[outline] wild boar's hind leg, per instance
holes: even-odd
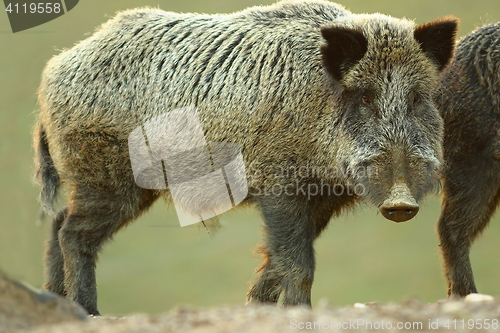
[[[52,223],[51,237],[47,244],[46,254],[45,258],[46,264],[46,270],[47,280],[45,285],[45,289],[63,296],[67,295],[66,294],[64,286],[64,259],[59,242],[59,236],[58,238],[59,231],[63,223],[67,216],[67,208],[65,208],[57,214]]]
[[[58,233],[59,241],[64,257],[65,285],[67,297],[81,304],[91,315],[99,315],[97,308],[97,298],[95,268],[98,252],[106,240],[110,239],[113,234],[128,222],[134,219],[154,202],[158,195],[155,191],[141,189],[133,184],[125,191],[121,191],[111,188],[103,188],[80,184],[70,193],[67,217]]]

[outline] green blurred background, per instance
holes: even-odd
[[[221,218],[224,227],[211,239],[203,229],[196,226],[180,228],[174,211],[163,202],[158,202],[151,211],[121,232],[104,248],[97,267],[100,311],[105,315],[119,315],[132,312],[158,313],[183,304],[202,306],[229,304],[243,304],[249,284],[255,277],[253,271],[260,263],[257,255],[252,252],[259,242],[261,219],[257,211],[248,209],[231,212]],[[171,11],[216,13],[237,11],[252,5],[268,4],[272,1],[187,0],[183,1],[139,0],[104,1],[82,0],[72,11],[55,20],[24,32],[12,34],[5,12],[0,14],[0,267],[14,277],[38,286],[43,284],[43,251],[50,224],[48,220],[41,226],[35,225],[39,208],[37,200],[38,187],[31,183],[32,161],[31,135],[36,107],[36,91],[43,66],[53,55],[90,35],[96,27],[114,15],[116,11],[142,6],[152,6]],[[333,221],[316,245],[317,270],[313,291],[313,305],[325,297],[334,305],[345,305],[357,302],[384,301],[401,301],[414,296],[431,303],[445,297],[446,292],[435,230],[435,224],[439,215],[439,197],[431,197],[425,203],[417,217],[406,223],[396,224],[384,219],[374,207],[362,207]],[[412,19],[419,23],[450,14],[461,18],[459,34],[463,36],[480,25],[500,21],[500,0],[433,0],[377,1],[343,0],[342,4],[355,13],[376,12]],[[500,297],[500,258],[498,254],[499,221],[496,216],[485,233],[474,246],[472,256],[477,285],[481,292]]]

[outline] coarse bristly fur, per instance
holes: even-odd
[[[438,232],[441,242],[440,246],[444,261],[445,273],[448,284],[448,294],[462,296],[477,292],[469,255],[470,246],[488,224],[500,201],[500,22],[479,28],[459,41],[456,54],[449,67],[445,70],[441,79],[440,92],[437,96],[436,103],[444,120],[444,138],[443,147],[445,163],[443,169],[443,193],[442,210],[438,225]]]
[[[99,28],[93,35],[50,60],[43,73],[39,94],[40,113],[35,138],[44,206],[53,204],[59,182],[68,188],[67,207],[57,214],[47,252],[47,289],[67,296],[83,305],[92,314],[98,314],[94,267],[99,248],[120,228],[137,217],[159,197],[170,198],[168,190],[149,190],[136,186],[131,169],[127,139],[133,130],[147,121],[175,109],[192,105],[196,108],[208,142],[228,142],[237,144],[243,155],[249,187],[247,202],[257,204],[264,218],[265,244],[262,249],[265,259],[259,279],[248,293],[248,301],[276,302],[282,293],[284,305],[309,304],[315,264],[313,242],[332,218],[365,197],[376,206],[392,206],[407,202],[413,206],[436,185],[441,156],[442,121],[431,100],[439,75],[453,53],[457,19],[447,18],[416,27],[413,22],[378,14],[355,15],[335,3],[311,0],[282,2],[266,7],[253,7],[237,13],[220,15],[179,14],[146,8],[122,12]],[[347,193],[356,186],[364,192]],[[313,194],[312,185],[322,191]],[[278,187],[287,192],[275,193]]]

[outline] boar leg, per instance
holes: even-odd
[[[51,238],[47,243],[46,256],[45,256],[47,280],[45,285],[45,289],[63,296],[67,295],[66,294],[64,286],[64,259],[59,242],[59,236],[58,238],[59,231],[63,223],[67,216],[67,208],[65,208],[57,214],[52,223]]]
[[[444,262],[445,275],[448,282],[448,295],[466,296],[468,294],[477,292],[469,256],[470,247],[474,240],[488,224],[497,206],[499,195],[498,191],[499,183],[494,174],[487,165],[482,166],[477,163],[472,170],[464,170],[462,165],[458,164],[446,174],[443,189],[444,195],[442,205],[442,212],[438,224],[438,233],[440,240],[440,247]]]
[[[258,270],[261,274],[258,280],[248,293],[247,298],[249,302],[254,301],[268,303],[276,303],[282,291],[283,293],[283,306],[298,305],[311,305],[311,289],[314,277],[315,263],[313,242],[326,226],[332,215],[334,208],[329,198],[319,197],[309,198],[294,196],[266,196],[259,198],[259,203],[265,223],[264,231],[265,239],[265,245],[260,251],[264,256],[264,262]]]
[[[134,185],[124,191],[115,190],[111,187],[101,190],[95,187],[80,186],[70,194],[67,217],[59,231],[58,237],[64,258],[65,282],[65,289],[69,298],[83,306],[90,315],[99,315],[97,308],[97,296],[95,272],[95,266],[98,252],[106,240],[110,239],[112,235],[128,222],[136,218],[141,212],[152,204],[157,197],[157,192],[142,189]]]

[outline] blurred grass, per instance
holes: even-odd
[[[206,306],[231,303],[242,304],[259,258],[251,252],[259,242],[260,216],[255,210],[238,210],[221,217],[225,227],[211,240],[204,230],[197,227],[179,228],[174,210],[159,202],[150,212],[121,232],[104,249],[97,267],[100,309],[103,314],[122,314],[132,312],[160,312],[180,304]],[[43,66],[50,57],[89,35],[100,24],[120,10],[147,5],[173,11],[217,13],[239,10],[251,5],[272,3],[269,1],[239,1],[219,0],[207,2],[198,0],[176,1],[143,1],[133,0],[111,1],[83,0],[69,13],[51,22],[24,32],[12,34],[5,13],[0,15],[0,267],[15,277],[41,287],[43,279],[43,249],[50,223],[46,222],[41,228],[34,225],[39,207],[37,202],[38,188],[30,183],[32,168],[31,134],[36,106],[36,91]],[[439,215],[439,198],[429,198],[417,217],[408,223],[394,224],[382,218],[373,207],[361,208],[334,221],[317,243],[317,271],[313,292],[313,303],[327,297],[335,305],[373,301],[400,301],[413,295],[430,302],[443,298],[446,290],[442,275],[434,225]],[[473,1],[459,0],[358,1],[350,0],[341,3],[354,12],[376,12],[413,19],[420,23],[450,14],[462,20],[459,32],[462,37],[479,25],[500,21],[500,1],[482,0]],[[497,216],[484,235],[475,243],[472,255],[477,285],[481,291],[500,297],[500,260],[495,251],[500,233]]]

